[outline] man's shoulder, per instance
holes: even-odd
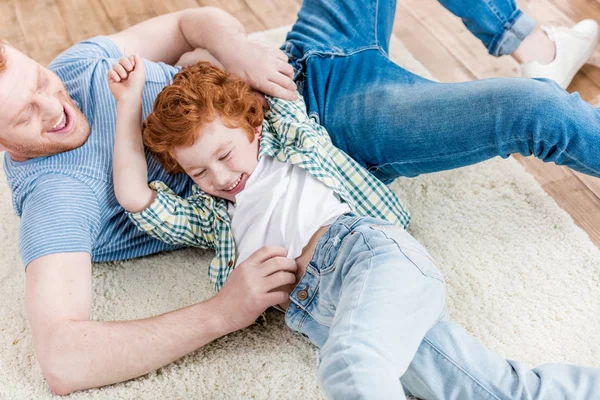
[[[8,183],[11,189],[13,204],[16,213],[20,216],[27,201],[41,201],[48,203],[58,201],[63,202],[76,198],[87,198],[95,203],[99,202],[101,198],[100,194],[107,192],[112,183],[106,178],[98,177],[94,170],[86,171],[86,167],[82,165],[81,168],[55,165],[51,156],[43,159],[34,160],[29,164],[16,166],[5,159],[5,170]]]
[[[65,50],[59,55],[49,64],[48,68],[54,72],[59,74],[78,67],[82,65],[91,65],[96,63],[101,60],[120,58],[123,53],[109,36],[97,36],[92,38],[79,42]]]

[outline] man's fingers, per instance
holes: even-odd
[[[293,79],[294,75],[294,70],[292,66],[290,64],[286,63],[281,63],[278,70],[283,74],[287,76],[291,79]]]
[[[294,90],[287,89],[276,83],[270,81],[265,84],[259,90],[263,91],[266,94],[286,100],[291,101],[298,99]]]
[[[267,293],[264,298],[265,302],[264,301],[263,305],[265,308],[265,310],[269,307],[275,306],[285,302],[289,300],[289,293],[288,293],[284,291],[277,291],[275,292]]]
[[[294,259],[282,257],[275,257],[266,261],[260,265],[261,276],[266,277],[271,275],[280,271],[285,271],[290,272],[295,274],[297,270],[298,266]]]
[[[282,51],[278,49],[277,49],[275,53],[276,58],[277,58],[287,63],[288,61],[288,56]]]
[[[295,82],[289,77],[281,73],[277,73],[271,77],[270,81],[280,86],[286,90],[293,91],[295,92],[297,88]]]
[[[270,275],[264,279],[265,288],[267,292],[268,291],[287,285],[291,285],[296,283],[296,277],[294,273],[286,271],[279,271]]]
[[[272,258],[277,257],[287,257],[287,250],[280,246],[263,246],[252,254],[247,259],[243,261],[244,264],[251,263],[255,265],[259,265]]]

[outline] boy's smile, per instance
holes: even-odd
[[[252,135],[253,139],[249,141],[249,134],[245,129],[228,126],[218,117],[209,123],[201,125],[200,136],[192,146],[175,148],[173,152],[173,156],[185,171],[204,192],[211,195],[235,202],[235,196],[243,190],[248,179],[258,164],[258,153],[259,135],[262,130],[262,125],[256,128]]]

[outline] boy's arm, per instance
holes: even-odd
[[[284,302],[289,294],[276,288],[294,281],[296,266],[294,260],[285,258],[286,252],[284,248],[266,247],[256,252],[234,270],[220,292],[209,300],[161,315],[134,321],[90,321],[92,287],[91,261],[89,253],[57,253],[40,257],[29,263],[26,273],[26,301],[27,313],[31,326],[36,357],[52,392],[63,395],[79,390],[116,383],[146,374],[171,362],[217,338],[250,325],[266,308]]]
[[[113,153],[113,178],[115,194],[119,202],[124,209],[131,212],[140,212],[150,205],[156,196],[156,192],[148,187],[147,167],[141,131],[142,111],[142,94],[144,82],[144,65],[139,56],[131,56],[119,60],[108,73],[109,86],[113,95],[117,101],[117,113],[114,148]]]

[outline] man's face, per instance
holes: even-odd
[[[216,118],[215,120],[202,126],[200,136],[192,146],[175,148],[173,154],[178,163],[202,190],[208,194],[235,202],[235,196],[243,190],[248,179],[258,164],[258,138],[263,126],[256,128],[252,142],[249,140],[247,132],[240,128],[230,128],[224,125],[220,119]]]
[[[0,150],[6,150],[16,162],[31,158],[49,155],[71,150],[80,146],[87,140],[90,130],[89,125],[85,117],[77,108],[69,96],[64,85],[57,75],[37,63],[9,45],[4,45],[4,56],[6,60],[6,70],[0,73]]]

